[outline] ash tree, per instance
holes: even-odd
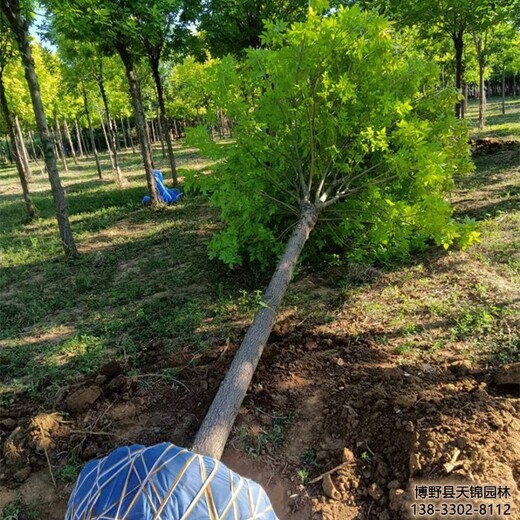
[[[155,87],[159,112],[159,117],[161,140],[166,142],[168,153],[168,158],[174,186],[178,186],[178,180],[176,164],[169,122],[167,118],[164,94],[164,82],[161,72],[161,63],[165,56],[173,54],[182,54],[189,46],[193,46],[195,38],[191,33],[189,25],[196,17],[197,13],[198,2],[193,0],[142,0],[134,2],[133,14],[136,20],[136,36],[142,52],[146,56],[152,75]]]
[[[67,257],[76,257],[78,253],[70,223],[66,197],[58,171],[56,157],[54,151],[54,143],[50,133],[42,101],[42,97],[31,46],[29,31],[31,19],[31,5],[23,3],[19,0],[0,0],[0,10],[6,20],[18,48],[24,69],[24,74],[29,90],[36,123],[42,147],[47,171],[50,183],[62,246]]]
[[[416,26],[430,39],[441,39],[446,36],[451,39],[455,56],[455,85],[461,95],[464,83],[465,63],[465,36],[478,34],[480,38],[483,33],[507,13],[513,18],[518,16],[518,2],[514,0],[432,0],[428,1],[420,0],[365,0],[361,3],[367,8],[376,8],[390,16],[400,24],[407,26]],[[464,117],[464,106],[459,97],[455,106],[455,112],[458,117]],[[485,60],[485,50],[480,60]],[[481,48],[485,45],[481,42]]]
[[[117,54],[123,63],[128,84],[139,140],[144,168],[152,205],[158,204],[157,192],[153,172],[152,150],[146,127],[146,117],[142,99],[141,82],[137,71],[140,58],[140,51],[137,20],[134,12],[136,8],[136,2],[128,0],[112,0],[108,1],[94,0],[76,0],[72,1],[56,0],[46,0],[45,4],[52,15],[52,23],[55,33],[74,42],[84,43],[89,42],[95,44],[99,50],[106,56]]]
[[[389,23],[378,14],[344,7],[324,15],[310,9],[306,21],[288,27],[282,23],[268,24],[264,38],[264,48],[248,51],[245,61],[239,64],[227,57],[212,74],[218,102],[236,122],[234,146],[222,147],[208,141],[206,129],[199,129],[192,138],[203,152],[220,158],[212,174],[193,177],[189,184],[210,194],[211,204],[219,208],[223,227],[210,242],[210,254],[232,266],[248,260],[269,264],[275,256],[281,256],[253,321],[195,439],[194,450],[219,458],[273,325],[295,267],[308,240],[306,251],[316,254],[340,246],[348,258],[402,256],[433,243],[447,247],[456,242],[465,247],[478,236],[470,223],[454,223],[446,195],[452,186],[454,174],[462,174],[472,169],[465,123],[455,118],[452,107],[458,96],[455,88],[440,89],[438,68],[400,48]]]
[[[14,160],[21,184],[23,196],[29,221],[37,217],[37,210],[32,200],[29,189],[29,182],[30,173],[22,159],[23,153],[21,149],[23,142],[17,141],[15,126],[7,98],[4,76],[7,65],[13,61],[16,57],[12,35],[7,30],[7,24],[2,13],[0,13],[0,129],[6,129],[9,136],[11,152]]]

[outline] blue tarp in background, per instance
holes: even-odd
[[[179,189],[175,188],[170,188],[170,189],[165,186],[162,172],[157,170],[153,170],[159,201],[168,205],[176,202],[184,195]],[[142,204],[146,205],[150,203],[150,196],[144,196],[142,200]]]

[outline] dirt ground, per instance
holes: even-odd
[[[514,396],[515,388],[499,384],[501,375],[471,366],[463,359],[449,358],[438,364],[399,365],[395,356],[379,346],[370,335],[349,336],[336,329],[327,333],[309,330],[286,321],[279,324],[267,348],[223,460],[234,469],[264,484],[281,519],[320,518],[329,520],[403,518],[408,486],[413,479],[439,481],[448,477],[445,466],[458,449],[458,464],[449,476],[455,480],[476,483],[488,482],[511,486],[518,510],[518,480],[520,476],[520,438],[519,399]],[[184,446],[190,442],[219,382],[212,374],[225,372],[235,346],[222,345],[207,353],[198,366],[181,370],[178,381],[163,381],[151,376],[138,378],[125,375],[124,368],[114,363],[104,366],[100,373],[48,397],[47,402],[27,402],[24,398],[2,411],[1,429],[10,435],[4,438],[0,508],[21,493],[26,503],[36,503],[44,518],[62,519],[71,482],[53,487],[48,464],[52,466],[55,479],[71,449],[81,461],[103,455],[112,447],[127,442],[149,444],[170,440]],[[307,465],[309,480],[344,461],[351,462],[332,475],[332,498],[327,496],[320,482],[305,486],[297,475],[300,467]],[[169,358],[158,340],[143,350],[143,364],[149,360],[151,370],[157,371],[157,358],[166,366],[179,363],[179,357]],[[267,433],[264,445],[247,453],[249,444],[243,432]],[[278,447],[269,433],[278,421],[284,420],[282,446]]]

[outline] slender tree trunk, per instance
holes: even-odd
[[[121,150],[119,139],[119,130],[117,126],[117,123],[116,118],[111,118],[111,122],[114,134],[114,137],[115,147],[118,152]]]
[[[149,125],[151,129],[151,134],[152,142],[155,143],[157,142],[157,138],[155,124],[154,118],[149,120]]]
[[[92,153],[88,124],[87,122],[87,127],[86,129],[82,128],[80,128],[80,133],[86,158],[89,158],[90,153]]]
[[[101,111],[98,114],[100,119],[100,123],[105,141],[111,164],[113,172],[115,172],[116,168],[114,160],[114,156],[112,152],[111,144],[110,139],[108,135],[107,125],[105,124],[104,117]]]
[[[113,172],[115,173],[117,182],[121,186],[124,182],[124,178],[121,171],[118,158],[116,141],[111,123],[111,117],[103,78],[102,77],[98,80],[98,84],[103,102],[104,106],[107,123],[103,129],[112,166]],[[101,123],[103,127],[103,119],[101,116]]]
[[[464,98],[462,101],[462,117],[466,117],[466,115],[468,112],[469,89],[469,86],[465,81],[464,84],[464,90],[463,88],[464,94]]]
[[[463,73],[463,62],[464,42],[463,37],[464,33],[462,29],[456,33],[452,34],[452,37],[455,49],[455,86],[458,91],[462,94]],[[460,100],[455,106],[455,114],[457,118],[463,118],[463,112],[462,103]]]
[[[505,115],[506,109],[505,111],[506,99],[505,87],[506,85],[506,78],[505,69],[503,69],[502,72],[502,82],[501,86],[502,100],[502,115]]]
[[[67,256],[74,257],[78,254],[70,224],[65,194],[60,180],[53,148],[53,142],[49,132],[41,97],[40,89],[35,69],[28,36],[29,25],[26,19],[21,15],[20,0],[10,0],[9,2],[1,1],[0,8],[5,15],[13,31],[21,56],[24,67],[25,76],[31,97],[39,134],[42,145],[53,197],[60,235],[63,247]]]
[[[166,141],[166,145],[168,152],[168,156],[174,187],[178,187],[178,179],[175,156],[173,150],[173,146],[171,136],[170,129],[166,115],[166,111],[164,99],[164,94],[162,82],[159,69],[159,60],[154,60],[153,58],[149,57],[150,64],[155,85],[159,107],[159,115],[161,123],[162,133]]]
[[[120,116],[120,123],[122,131],[123,141],[124,146],[127,151],[128,148],[128,143],[125,126],[124,123],[122,116]]]
[[[18,117],[19,116],[15,115],[14,120],[14,127],[15,131],[17,148],[16,152],[18,156],[24,170],[25,177],[28,183],[32,180],[32,173],[31,168],[29,163],[29,159]]]
[[[65,153],[61,131],[57,116],[55,116],[55,129],[57,148],[58,152],[61,157],[65,172],[69,171]]]
[[[30,142],[32,156],[34,161],[36,162],[38,161],[38,157],[35,146],[34,139],[34,135],[32,131],[29,131],[28,134],[28,138],[29,144]]]
[[[192,450],[198,453],[220,459],[239,409],[246,394],[254,373],[270,334],[301,252],[309,236],[316,224],[318,216],[318,210],[310,204],[302,213],[298,222],[286,246],[284,253],[264,294],[262,307],[257,311],[252,324],[249,328],[239,349],[236,354],[226,375],[195,438]]]
[[[11,148],[12,148],[9,143],[8,140],[8,135],[6,135],[5,139],[6,149],[9,161],[11,165],[14,163],[14,160]]]
[[[9,132],[15,162],[22,189],[22,192],[29,220],[33,220],[37,215],[37,211],[30,195],[28,184],[28,180],[26,176],[26,172],[22,163],[17,147],[16,138],[16,134],[9,109],[5,91],[5,87],[3,81],[3,71],[0,71],[0,110]]]
[[[99,179],[102,181],[103,177],[96,145],[94,133],[91,121],[90,111],[89,106],[87,93],[86,88],[84,83],[82,83],[83,96],[84,108],[87,121],[90,139],[92,152],[94,156],[98,175]]]
[[[130,143],[132,150],[132,154],[135,155],[136,153],[133,137],[132,133],[132,129],[130,123],[129,118],[126,118],[127,131],[128,139]]]
[[[144,168],[152,205],[158,205],[157,191],[153,174],[153,163],[150,143],[147,131],[146,119],[142,102],[140,84],[134,65],[132,57],[129,53],[125,44],[118,44],[116,48],[120,56],[125,67],[126,74],[129,85],[131,97],[133,103],[135,119],[137,127],[143,161]]]
[[[162,158],[165,159],[166,157],[165,143],[165,139],[163,127],[159,113],[159,109],[158,108],[158,113],[156,118],[157,124],[158,136],[160,141],[162,154]]]
[[[78,144],[79,154],[81,159],[85,158],[84,151],[82,140],[82,136],[79,127],[79,125],[77,117],[75,119],[75,125],[76,139]]]
[[[74,162],[77,166],[78,163],[77,158],[74,146],[71,136],[71,134],[66,120],[65,117],[63,121],[64,123],[64,127],[66,136],[69,146],[70,147]]]
[[[485,125],[486,113],[486,96],[484,75],[485,73],[485,66],[483,63],[479,63],[479,123],[478,125],[480,130],[484,129]]]

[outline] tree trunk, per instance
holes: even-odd
[[[157,126],[158,134],[161,146],[162,156],[163,160],[164,159],[166,158],[165,139],[163,127],[159,113],[158,109],[158,114],[156,119],[157,121]]]
[[[39,161],[38,160],[38,157],[35,145],[34,139],[34,135],[32,131],[29,131],[28,136],[28,140],[30,144],[31,148],[32,157],[35,162]]]
[[[113,130],[115,147],[118,152],[121,150],[119,139],[119,130],[117,126],[117,122],[115,118],[111,118],[111,126]]]
[[[71,136],[70,131],[66,120],[64,117],[64,127],[66,136],[69,146],[70,147],[74,162],[77,166],[78,163],[77,158],[74,146]]]
[[[82,83],[83,95],[84,108],[87,121],[90,139],[92,152],[94,156],[98,175],[99,179],[102,181],[103,177],[101,168],[98,154],[96,146],[94,133],[91,121],[90,112],[87,93],[86,88],[84,83]]]
[[[120,123],[122,131],[123,141],[123,143],[126,151],[128,148],[128,143],[126,131],[123,118],[120,115]]]
[[[463,73],[463,53],[464,49],[463,30],[461,30],[456,33],[452,34],[452,37],[455,49],[455,86],[458,91],[462,94]],[[457,118],[463,118],[463,112],[462,103],[460,100],[455,106],[455,114]]]
[[[162,82],[159,69],[159,61],[149,58],[151,68],[156,90],[159,107],[159,114],[161,125],[162,133],[165,139],[173,182],[174,187],[178,187],[178,180],[175,156],[173,151],[173,147],[170,130],[167,119],[164,98],[164,94]]]
[[[309,236],[316,224],[318,216],[318,212],[315,206],[309,205],[302,212],[299,220],[287,244],[283,255],[278,264],[274,274],[263,297],[263,305],[256,313],[252,324],[249,328],[239,349],[236,354],[224,379],[196,436],[192,450],[198,453],[220,459],[229,435],[254,373],[270,334],[300,254]]]
[[[83,159],[85,155],[84,156],[84,151],[82,141],[82,137],[80,131],[77,116],[75,119],[75,125],[76,139],[78,143],[79,154],[81,159]]]
[[[89,156],[91,152],[90,146],[88,140],[85,136],[85,130],[82,128],[80,128],[80,136],[84,152],[87,159],[89,159]]]
[[[12,150],[10,145],[8,141],[8,136],[6,136],[5,140],[7,153],[8,155],[9,162],[13,165],[14,161]]]
[[[127,131],[128,139],[130,142],[130,144],[132,149],[132,153],[134,156],[136,152],[133,138],[132,133],[132,131],[129,119],[127,117],[126,119]]]
[[[0,111],[7,126],[13,152],[14,159],[22,188],[22,192],[29,220],[33,220],[37,215],[37,211],[30,195],[26,173],[17,149],[16,139],[16,135],[13,123],[11,117],[5,91],[2,74],[0,74]]]
[[[485,126],[486,108],[486,97],[484,76],[485,72],[485,67],[483,63],[479,63],[479,121],[478,125],[480,130],[483,130]]]
[[[154,176],[153,175],[153,164],[150,141],[148,136],[146,120],[142,102],[140,84],[134,66],[133,60],[127,49],[126,45],[117,45],[117,50],[124,64],[134,110],[135,119],[138,131],[144,168],[152,205],[158,205],[158,200]]]
[[[50,136],[41,97],[40,89],[31,52],[28,35],[29,25],[26,19],[22,16],[20,8],[20,0],[10,0],[10,2],[0,1],[0,8],[4,13],[14,33],[24,66],[24,72],[30,93],[40,138],[42,145],[53,196],[55,208],[62,245],[67,256],[74,257],[78,254],[70,224],[65,194],[60,180],[55,157],[52,140]]]
[[[158,139],[157,138],[155,123],[155,121],[154,119],[150,119],[149,121],[151,129],[152,142],[155,143],[156,143]]]
[[[27,182],[30,182],[32,179],[32,173],[31,168],[29,163],[29,159],[18,117],[19,116],[15,115],[14,120],[15,133],[16,137],[17,151],[18,156],[24,170]]]
[[[502,72],[502,82],[501,86],[502,100],[502,115],[505,115],[506,110],[505,109],[506,99],[505,88],[506,82],[506,78],[505,69],[503,69]]]
[[[67,173],[69,171],[65,153],[61,131],[57,116],[55,116],[55,124],[56,140],[58,153],[60,154],[64,167],[64,168]]]
[[[105,109],[106,121],[107,119],[106,130],[103,126],[103,119],[101,116],[101,123],[104,132],[113,172],[115,173],[117,182],[119,185],[123,185],[124,179],[119,164],[117,149],[114,133],[111,123],[110,111],[103,78],[102,77],[98,80],[98,84]]]

